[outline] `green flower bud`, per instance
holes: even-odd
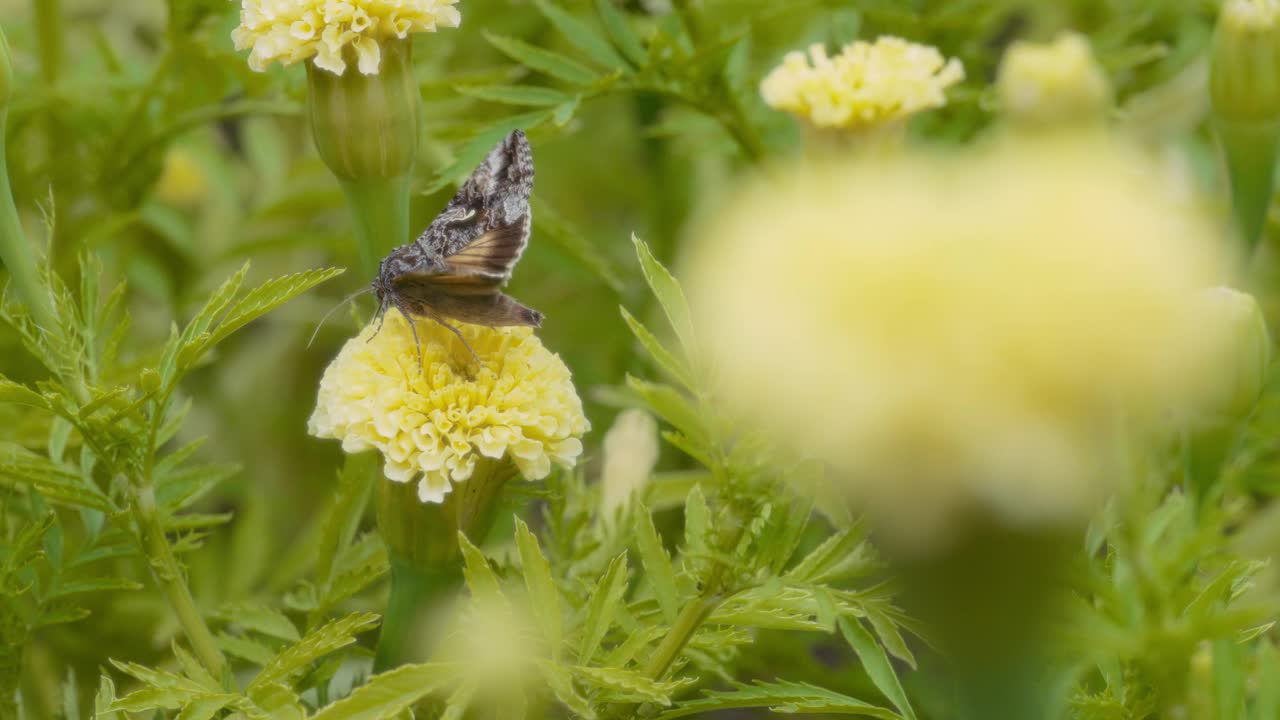
[[[1202,374],[1204,383],[1195,411],[1196,424],[1213,423],[1242,416],[1250,411],[1260,396],[1268,377],[1271,359],[1272,345],[1264,315],[1252,295],[1229,288],[1221,287],[1206,290],[1196,301],[1191,320],[1194,332],[1204,335],[1205,363]]]
[[[1014,125],[1025,128],[1037,128],[1075,126],[1100,122],[1105,119],[1114,102],[1108,77],[1097,62],[1085,37],[1074,33],[1063,33],[1048,44],[1017,42],[1009,48],[1000,65],[996,86],[1004,117]]]
[[[1280,0],[1229,0],[1222,8],[1211,51],[1209,87],[1215,127],[1224,153],[1230,181],[1235,218],[1246,246],[1252,249],[1261,237],[1274,187],[1274,166],[1280,135]]]
[[[310,115],[316,146],[324,162],[340,180],[351,181],[392,179],[406,175],[413,166],[418,146],[420,94],[412,69],[410,39],[390,39],[381,44],[381,68],[374,74],[347,71],[339,75],[311,64],[307,65]]]

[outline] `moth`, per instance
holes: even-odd
[[[398,247],[382,260],[371,288],[379,303],[379,331],[386,312],[394,307],[408,319],[421,360],[421,348],[413,318],[431,318],[453,332],[479,361],[479,357],[451,321],[492,327],[515,326],[539,327],[544,316],[502,292],[529,241],[532,227],[530,201],[534,175],[533,153],[523,131],[515,130],[497,144],[467,179],[447,205],[415,241]]]

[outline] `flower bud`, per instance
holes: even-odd
[[[1086,38],[1076,33],[1062,33],[1049,44],[1018,42],[1011,46],[1001,62],[997,82],[997,90],[1004,116],[1015,125],[1032,128],[1075,126],[1090,124],[1103,120],[1112,104],[1112,93],[1109,79],[1096,61]]]
[[[414,163],[418,143],[420,94],[412,72],[411,39],[391,39],[381,43],[381,62],[379,71],[368,75],[358,72],[344,72],[340,75],[312,64],[307,64],[309,108],[315,142],[321,158],[340,180],[392,179],[408,174]]]
[[[1252,248],[1261,236],[1274,186],[1274,165],[1280,134],[1280,0],[1230,0],[1222,8],[1211,51],[1209,87],[1215,127],[1224,153],[1231,186],[1233,209],[1240,232],[1247,247]]]
[[[1199,424],[1237,418],[1249,412],[1258,399],[1267,380],[1271,358],[1271,342],[1265,318],[1256,300],[1250,294],[1224,287],[1207,289],[1197,298],[1191,315],[1192,331],[1202,336],[1205,351],[1200,400],[1194,407]]]

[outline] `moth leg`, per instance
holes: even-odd
[[[386,311],[388,306],[384,303],[380,307],[375,317],[378,321],[378,325],[373,334],[368,338],[367,343],[372,341],[380,332],[384,324]],[[409,316],[405,314],[407,320]],[[403,310],[400,311],[404,314]]]
[[[416,328],[416,323],[413,316],[402,306],[397,303],[397,308],[401,313],[409,324],[414,341],[417,355],[419,373],[423,373],[424,368],[424,364],[419,337]]]
[[[478,354],[469,344],[458,328],[433,315],[429,315],[430,318],[455,334],[462,343],[473,356],[479,365],[483,366],[483,362]]]

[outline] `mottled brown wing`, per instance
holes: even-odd
[[[481,275],[499,278],[504,282],[510,278],[512,271],[528,242],[529,236],[529,224],[527,214],[518,224],[497,228],[483,234],[451,255],[446,256],[443,260],[453,274],[462,275]]]
[[[393,280],[399,293],[407,295],[434,295],[449,294],[463,296],[491,295],[497,293],[510,277],[512,270],[527,242],[528,235],[524,225],[504,227],[483,234],[457,252],[443,259],[444,271],[404,272]]]

